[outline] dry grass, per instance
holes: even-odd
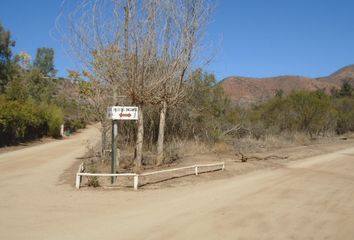
[[[200,175],[198,178],[188,177],[188,172],[184,178],[178,178],[184,173],[172,174],[167,174],[162,176],[146,178],[141,179],[142,183],[154,183],[143,187],[148,188],[158,188],[162,187],[189,184],[200,181],[217,178],[224,178],[242,174],[259,169],[268,168],[275,168],[282,167],[284,163],[309,156],[313,156],[338,149],[339,146],[344,147],[352,144],[354,135],[348,135],[348,141],[343,141],[343,138],[323,136],[312,141],[306,134],[284,134],[280,136],[269,135],[261,139],[256,139],[251,137],[247,137],[240,139],[225,139],[214,144],[208,144],[197,141],[188,141],[176,140],[166,144],[166,156],[167,160],[165,165],[160,167],[165,168],[175,166],[184,166],[199,163],[219,162],[223,161],[227,163],[227,171],[210,174]],[[131,189],[133,179],[129,177],[118,178],[115,184],[111,185],[109,177],[100,177],[99,179],[95,178],[85,178],[81,186],[110,186]],[[98,172],[110,172],[110,159],[102,162],[99,158],[95,157],[85,161],[92,166],[87,165],[87,171]],[[144,151],[144,160],[152,159],[150,165],[143,165],[144,171],[155,170],[161,168],[154,165],[155,156],[153,152]],[[121,153],[121,158],[127,157],[128,161],[133,149],[134,148],[125,148]],[[250,157],[248,162],[242,162],[238,155],[234,155],[240,150],[245,156]],[[128,168],[123,169],[121,165],[119,172],[131,172],[132,170]],[[266,156],[280,156],[280,158],[266,158]],[[177,160],[171,157],[178,156]],[[97,162],[89,162],[93,159]],[[173,179],[175,181],[166,181]],[[92,153],[87,155],[92,156]]]
[[[232,145],[230,145],[225,142],[218,142],[214,144],[213,148],[213,152],[217,154],[224,154],[232,152]]]
[[[168,163],[169,159],[180,158],[188,156],[192,156],[198,154],[208,153],[212,151],[211,146],[203,142],[198,141],[186,140],[173,140],[165,145],[165,157]]]
[[[201,155],[205,156],[210,155],[228,155],[233,156],[240,152],[244,154],[264,154],[268,152],[277,152],[290,147],[310,146],[315,144],[330,143],[338,138],[327,136],[320,137],[314,140],[304,133],[284,133],[280,136],[269,134],[262,138],[257,139],[253,137],[249,136],[238,139],[230,138],[212,144],[199,141],[185,140],[174,140],[165,144],[165,166],[161,166],[163,167],[185,163],[186,159],[196,156]],[[106,155],[104,159],[97,156],[97,149],[87,146],[86,162],[92,164],[92,161],[96,162],[93,170],[99,172],[110,172],[111,164],[111,158],[110,154]],[[124,146],[124,149],[120,150],[118,155],[119,161],[119,172],[132,172],[134,167],[133,161],[134,157],[134,146]],[[156,155],[154,151],[144,150],[143,157],[143,167],[145,170],[150,169],[155,169]],[[353,137],[348,135],[348,138]]]
[[[303,133],[284,133],[281,135],[275,135],[269,134],[261,138],[257,139],[251,136],[246,137],[239,139],[233,139],[233,150],[237,152],[250,153],[259,152],[263,152],[271,150],[278,149],[295,146],[301,146],[308,145],[314,142],[309,138],[309,136]]]

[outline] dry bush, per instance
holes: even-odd
[[[288,141],[283,135],[266,135],[264,138],[264,144],[267,149],[271,149],[269,148],[275,149],[284,147],[288,146],[293,145],[293,143]]]
[[[166,163],[170,163],[179,159],[183,157],[188,156],[205,153],[207,153],[211,152],[211,150],[210,145],[207,144],[203,142],[196,140],[186,140],[174,139],[166,144],[165,153],[165,161]]]
[[[90,173],[97,173],[98,171],[97,161],[96,161],[92,159],[87,162],[86,161],[85,168]],[[89,176],[88,179],[88,186],[97,187],[101,186],[100,185],[99,181],[97,176]]]
[[[221,142],[216,142],[213,147],[213,152],[217,154],[223,154],[230,153],[231,151],[231,146],[229,145],[225,142],[219,141]]]
[[[248,153],[262,152],[281,148],[295,145],[294,143],[288,140],[288,139],[281,135],[272,135],[268,134],[261,138],[256,138],[252,136],[248,136],[243,138],[238,139],[234,139],[233,144],[233,151],[237,153],[237,152]]]
[[[285,137],[285,139],[289,142],[291,142],[295,144],[296,145],[309,145],[311,143],[311,139],[310,139],[309,135],[303,132],[294,132],[290,133],[287,133]]]
[[[256,152],[260,150],[265,148],[263,140],[257,139],[251,136],[246,136],[246,137],[238,139],[235,139],[233,143],[233,147],[235,152]]]

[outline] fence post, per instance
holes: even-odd
[[[136,174],[134,177],[134,190],[138,190],[138,183],[139,179],[138,181],[139,175]]]
[[[81,183],[80,179],[81,181],[81,177],[78,172],[76,175],[76,189],[79,189],[80,187],[80,181]]]
[[[198,175],[198,166],[195,166],[195,175]]]

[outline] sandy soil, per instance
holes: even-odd
[[[153,190],[144,188],[140,191],[115,191],[83,189],[78,191],[68,184],[62,181],[65,170],[69,169],[84,153],[88,138],[93,142],[99,135],[97,129],[91,127],[82,133],[62,141],[57,141],[12,152],[0,154],[0,239],[223,239],[354,239],[354,147],[349,147],[335,152],[281,164],[283,167],[267,168],[238,176],[231,176],[211,181],[203,181],[203,175],[192,178],[200,180],[189,184]],[[227,175],[230,169],[223,174]]]

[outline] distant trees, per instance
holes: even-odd
[[[24,51],[20,52],[16,57],[17,59],[16,61],[21,68],[25,70],[29,70],[33,67],[32,66],[31,60],[32,62],[32,58],[27,52],[23,52]]]
[[[38,49],[36,58],[33,63],[31,57],[27,52],[21,52],[13,57],[12,50],[16,43],[11,39],[11,33],[0,24],[0,146],[14,144],[24,141],[30,140],[47,135],[47,136],[60,137],[60,127],[64,122],[64,115],[63,110],[59,107],[58,96],[57,80],[53,79],[56,71],[54,65],[54,50],[49,48],[42,48]]]
[[[5,87],[10,80],[11,80],[12,74],[12,49],[10,49],[16,45],[15,41],[11,39],[11,33],[5,29],[1,23],[0,24],[0,94],[4,93],[5,91]]]
[[[50,77],[54,77],[56,72],[54,65],[54,50],[50,48],[41,48],[37,49],[36,57],[33,63],[31,61],[31,56],[25,52],[20,52],[18,55],[12,56],[12,49],[15,45],[15,41],[11,40],[11,33],[4,28],[0,22],[0,94],[6,94],[7,98],[13,100],[24,100],[30,97],[36,101],[43,102],[50,102],[55,92],[55,81]]]
[[[166,119],[167,123],[166,127],[168,142],[175,137],[186,139],[196,139],[212,143],[222,140],[226,136],[240,138],[246,136],[251,136],[258,139],[268,136],[291,135],[295,133],[306,133],[310,139],[318,136],[337,133],[342,134],[350,131],[354,131],[354,100],[353,96],[340,97],[333,97],[328,95],[322,90],[313,91],[313,92],[303,90],[295,91],[287,95],[279,95],[260,104],[253,106],[238,106],[230,101],[225,94],[222,88],[216,81],[213,75],[198,69],[191,74],[190,85],[188,92],[189,97],[187,101],[176,107],[168,114]]]
[[[49,78],[44,78],[40,71],[38,69],[34,68],[28,74],[28,79],[29,87],[28,89],[32,98],[36,100],[36,101],[49,102],[53,101],[55,99],[57,88],[57,82],[55,79]]]
[[[303,90],[291,92],[288,96],[276,97],[258,106],[249,113],[254,116],[257,116],[251,121],[263,124],[263,136],[268,130],[275,134],[279,134],[282,132],[305,132],[311,137],[329,132],[333,132],[346,127],[343,126],[349,123],[348,114],[343,115],[345,112],[352,111],[348,106],[350,102],[343,101],[329,96],[323,91],[319,90],[312,92]]]
[[[54,49],[50,48],[38,48],[37,50],[35,59],[33,63],[33,67],[38,69],[44,76],[49,77],[54,77],[57,71],[54,66]]]
[[[21,56],[16,55],[13,61],[12,68],[12,75],[10,80],[5,87],[5,93],[8,99],[17,100],[24,100],[30,98],[36,101],[49,103],[53,101],[56,95],[57,85],[57,81],[53,78],[44,76],[40,69],[35,67],[26,59]]]

